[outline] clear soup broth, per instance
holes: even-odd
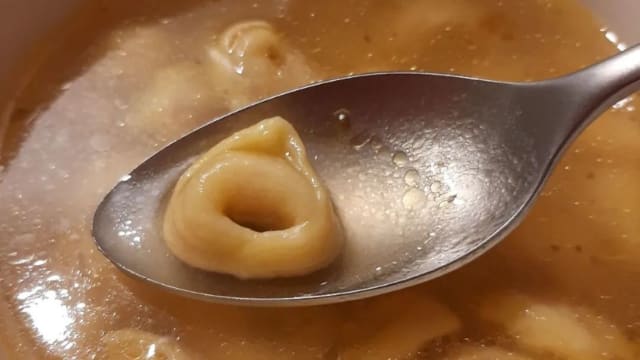
[[[588,128],[566,154],[526,221],[505,241],[472,264],[432,282],[400,292],[361,301],[329,306],[289,309],[240,308],[199,302],[165,293],[122,275],[97,251],[90,235],[91,216],[99,200],[120,177],[164,144],[209,119],[260,98],[310,82],[346,74],[378,70],[418,70],[455,73],[495,79],[525,81],[554,77],[580,68],[617,51],[588,10],[574,0],[467,0],[435,1],[330,0],[319,2],[297,0],[139,1],[89,2],[41,46],[29,83],[16,98],[0,156],[0,344],[16,359],[585,359],[640,359],[640,118],[633,98],[622,101]],[[246,34],[257,26],[264,30],[256,38]]]

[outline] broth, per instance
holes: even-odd
[[[123,276],[96,249],[90,234],[90,221],[96,205],[117,179],[164,144],[198,124],[248,102],[315,80],[364,71],[408,69],[456,73],[496,79],[525,81],[553,77],[575,70],[616,52],[590,14],[575,0],[499,0],[403,1],[362,0],[292,1],[118,1],[93,2],[73,16],[66,31],[52,37],[53,49],[41,62],[29,85],[16,98],[0,164],[0,335],[0,341],[16,358],[115,359],[128,355],[152,359],[550,359],[640,359],[640,119],[633,98],[620,103],[586,130],[565,155],[527,219],[508,239],[473,263],[440,279],[397,293],[351,303],[319,307],[288,309],[241,308],[204,303],[171,295]],[[287,58],[269,59],[280,64],[275,72],[266,67],[243,68],[239,77],[211,70],[211,52],[228,26],[247,20],[263,20],[272,25]]]

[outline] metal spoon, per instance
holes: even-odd
[[[120,181],[97,208],[92,232],[100,250],[124,272],[183,295],[216,302],[253,305],[286,306],[341,302],[381,294],[427,281],[445,274],[473,260],[504,238],[524,217],[562,153],[583,128],[614,103],[640,89],[640,47],[635,47],[574,74],[552,80],[528,83],[506,83],[448,75],[417,73],[386,73],[359,75],[315,84],[271,98],[215,120],[181,138],[148,159]],[[160,225],[165,201],[179,175],[197,156],[232,133],[276,114],[287,119],[296,127],[306,145],[313,165],[329,189],[347,235],[347,245],[340,259],[327,269],[303,278],[268,281],[247,281],[194,269],[180,262],[165,248]]]

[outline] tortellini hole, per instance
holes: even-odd
[[[263,21],[250,21],[239,23],[230,27],[223,33],[219,44],[223,53],[227,54],[230,64],[239,75],[246,72],[258,72],[269,71],[270,67],[278,68],[284,65],[285,61],[285,51],[281,40],[271,25]]]
[[[101,340],[102,345],[97,354],[97,360],[116,360],[129,359],[152,360],[187,360],[192,359],[173,339],[140,330],[131,329],[123,329],[107,333]]]
[[[257,232],[278,231],[293,227],[295,224],[295,218],[285,209],[275,206],[272,208],[261,206],[261,202],[247,202],[246,198],[251,198],[255,199],[254,195],[260,196],[260,194],[251,194],[252,189],[248,188],[246,193],[237,193],[233,196],[227,199],[228,202],[223,211],[224,214],[235,223],[241,226]]]

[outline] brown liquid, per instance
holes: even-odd
[[[152,123],[163,111],[131,117],[158,72],[174,64],[190,64],[198,79],[198,67],[209,61],[205,49],[219,32],[238,20],[264,19],[274,25],[292,47],[302,54],[312,74],[254,82],[246,94],[248,101],[312,80],[354,72],[388,69],[415,69],[456,73],[506,80],[531,80],[556,76],[580,68],[615,52],[588,12],[573,0],[533,1],[456,0],[447,2],[428,0],[410,2],[349,0],[315,2],[303,1],[225,1],[211,2],[111,1],[90,6],[77,16],[74,35],[59,44],[18,99],[4,148],[0,171],[0,340],[18,359],[41,358],[89,359],[100,347],[100,339],[111,330],[132,328],[170,337],[194,358],[247,359],[333,359],[355,347],[374,348],[382,332],[410,333],[429,332],[434,325],[429,312],[421,313],[421,304],[431,297],[451,310],[462,326],[448,335],[423,344],[417,358],[442,359],[462,345],[497,345],[540,359],[568,357],[521,345],[512,332],[481,315],[486,302],[515,291],[545,304],[584,310],[617,328],[615,337],[640,347],[640,120],[633,101],[604,115],[584,132],[565,156],[527,220],[503,243],[475,262],[441,279],[395,294],[353,303],[304,309],[254,309],[214,305],[176,297],[124,277],[96,251],[90,235],[90,219],[97,202],[121,175],[178,134],[239,104],[188,103],[171,116],[172,123]],[[601,358],[617,358],[611,352]]]

